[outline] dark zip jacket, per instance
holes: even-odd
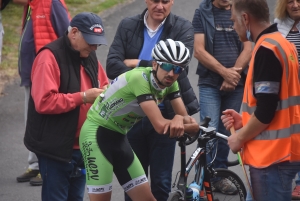
[[[120,23],[113,42],[108,52],[106,72],[109,78],[113,79],[123,73],[132,69],[126,66],[123,62],[126,59],[138,59],[144,43],[144,16],[147,10],[146,8],[143,13],[135,16],[123,19]],[[188,20],[170,13],[166,20],[161,34],[159,40],[165,40],[169,38],[183,42],[190,51],[191,56],[193,55],[194,35],[194,31],[192,25]],[[189,115],[193,115],[200,110],[198,101],[187,76],[188,72],[188,67],[187,70],[180,74],[177,80],[181,91],[181,95]],[[165,98],[164,103],[166,112],[164,116],[169,119],[173,118],[175,114],[169,100]],[[152,61],[141,60],[139,67],[152,67]]]
[[[73,151],[73,147],[79,116],[79,106],[73,110],[65,113],[57,114],[40,114],[36,111],[32,96],[30,96],[28,108],[28,115],[24,141],[25,146],[32,152],[61,161],[69,162]],[[65,35],[42,48],[38,53],[45,49],[49,49],[53,54],[59,66],[61,75],[60,76],[60,82],[59,93],[71,93],[80,92],[80,86],[81,82],[80,77],[80,65],[83,65],[84,68],[91,80],[93,87],[98,87],[98,60],[94,51],[90,53],[89,57],[84,59],[80,57],[80,53],[72,48],[67,35]]]

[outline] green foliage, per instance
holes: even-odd
[[[66,4],[70,6],[74,5],[75,4],[85,4],[88,2],[85,0],[65,0]]]
[[[7,5],[7,6],[2,12],[2,21],[4,28],[4,32],[5,32],[3,40],[2,58],[2,62],[0,68],[0,70],[6,69],[8,70],[17,69],[17,65],[18,61],[17,59],[18,53],[18,47],[20,38],[22,21],[23,7],[21,6],[16,5],[11,2]]]

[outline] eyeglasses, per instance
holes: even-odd
[[[174,65],[173,64],[161,62],[157,61],[157,63],[161,66],[159,67],[168,72],[170,72],[172,69],[173,71],[173,73],[176,74],[180,74],[184,69],[183,67]]]
[[[150,1],[156,4],[158,4],[160,2],[163,4],[167,4],[171,1],[169,0],[152,0]]]
[[[223,31],[230,32],[234,30],[233,27],[224,28],[219,26],[220,25],[216,26],[215,30],[216,29],[218,31]]]

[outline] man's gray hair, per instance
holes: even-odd
[[[71,32],[72,27],[70,26],[69,25],[67,30],[69,34],[70,30]]]
[[[74,27],[69,26],[68,25],[68,30],[67,28],[68,34],[72,29]],[[80,35],[81,35],[81,31],[78,29]]]

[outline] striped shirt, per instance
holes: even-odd
[[[299,52],[300,54],[300,35],[299,31],[290,31],[288,35],[287,34],[286,39],[295,45],[298,53],[298,61],[300,61]]]
[[[214,18],[215,28],[215,34],[213,40],[213,57],[225,67],[228,68],[234,67],[236,61],[241,51],[241,43],[238,36],[236,32],[233,28],[233,22],[230,20],[231,16],[231,10],[226,10],[218,8],[213,6],[212,10]],[[214,86],[221,86],[223,79],[220,75],[212,71],[208,70],[210,72],[206,73],[204,71],[200,72],[199,77],[199,84],[208,84]],[[205,28],[201,21],[200,9],[196,9],[192,24],[194,28],[194,33],[205,33]],[[239,84],[244,83],[244,78],[242,78]]]

